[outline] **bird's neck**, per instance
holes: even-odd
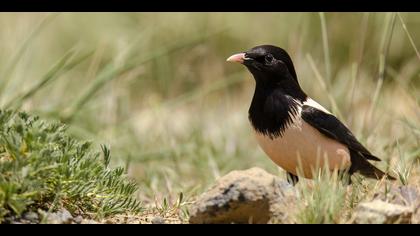
[[[281,82],[277,84],[266,84],[260,81],[256,80],[257,81],[254,95],[249,110],[249,118],[253,127],[256,131],[273,138],[281,136],[283,132],[293,121],[293,116],[296,116],[302,104],[307,98],[306,94],[301,89],[297,83],[286,83],[282,84]]]

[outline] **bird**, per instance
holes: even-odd
[[[368,161],[381,161],[359,142],[353,133],[333,114],[305,93],[299,84],[296,71],[290,55],[282,48],[272,45],[261,45],[252,48],[248,51],[237,53],[227,58],[227,62],[236,62],[245,66],[252,75],[255,81],[255,91],[248,112],[248,117],[259,145],[272,161],[287,172],[287,181],[294,185],[298,183],[300,177],[311,179],[315,178],[315,170],[326,167],[328,170],[348,173],[348,184],[351,184],[351,177],[355,172],[369,178],[378,179],[385,177],[391,180],[395,180],[395,178],[385,173]]]

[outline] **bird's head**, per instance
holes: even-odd
[[[229,57],[227,61],[240,63],[247,67],[247,68],[253,75],[256,81],[265,84],[275,84],[287,82],[287,80],[293,83],[297,82],[297,76],[291,59],[287,52],[283,49],[275,46],[269,45],[262,45],[253,48],[245,52],[235,54]]]

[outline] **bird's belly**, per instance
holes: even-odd
[[[330,170],[337,169],[341,170],[347,168],[351,165],[350,160],[350,156],[348,148],[344,145],[334,140],[327,137],[311,126],[304,121],[300,120],[286,129],[281,137],[277,137],[273,139],[256,131],[256,136],[259,144],[264,151],[276,164],[292,174],[302,176],[302,173],[305,178],[312,178],[314,171],[318,168],[323,168],[328,167]]]

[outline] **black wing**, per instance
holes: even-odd
[[[355,137],[347,127],[334,116],[330,114],[324,112],[311,106],[305,105],[302,107],[302,111],[301,115],[303,120],[309,124],[328,137],[334,139],[343,144],[347,146],[350,150],[360,154],[362,156],[369,160],[380,161],[380,159],[369,152]]]

